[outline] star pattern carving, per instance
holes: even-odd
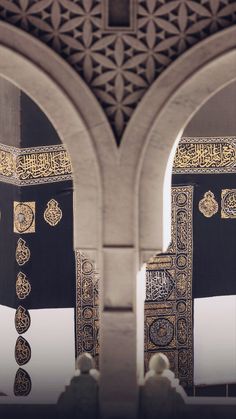
[[[119,146],[126,125],[139,101],[152,83],[165,69],[172,62],[186,50],[204,38],[235,23],[236,19],[236,0],[137,0],[136,33],[104,31],[104,19],[102,6],[103,0],[0,0],[0,18],[19,27],[35,36],[59,53],[82,77],[92,90],[102,105],[112,126]]]

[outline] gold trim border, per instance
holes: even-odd
[[[232,173],[236,173],[236,137],[226,136],[228,137],[182,137],[178,145],[175,156],[173,166],[173,174],[209,174]]]
[[[147,265],[147,271],[165,271],[170,274],[174,282],[174,287],[170,294],[161,300],[154,299],[151,294],[145,302],[145,369],[148,369],[148,364],[149,360],[154,353],[163,352],[169,359],[171,368],[184,387],[189,387],[193,386],[193,329],[192,296],[192,272],[193,250],[193,217],[192,213],[193,205],[193,186],[174,186],[172,189],[172,244],[167,254],[158,255],[150,259]],[[153,343],[150,338],[150,327],[159,319],[166,319],[172,324],[174,331],[172,340],[167,345],[158,345]],[[179,226],[179,216],[184,213],[186,217],[184,231]],[[181,243],[185,243],[185,248],[182,248]],[[185,201],[179,200],[185,196]]]
[[[72,167],[69,155],[64,145],[60,145],[44,146],[28,148],[18,148],[1,144],[0,145],[0,181],[19,186],[29,186],[33,185],[58,182],[72,180]]]

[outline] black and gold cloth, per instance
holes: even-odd
[[[73,191],[71,163],[67,152],[60,142],[56,132],[45,116],[31,100],[21,93],[20,98],[20,134],[15,143],[6,138],[0,145],[0,228],[1,232],[0,243],[0,309],[3,320],[0,326],[2,334],[1,370],[4,380],[0,381],[0,391],[3,386],[7,395],[14,403],[14,397],[20,402],[27,397],[30,403],[47,403],[56,402],[58,396],[63,389],[65,379],[69,379],[74,370],[75,348],[76,275],[73,241]],[[16,340],[12,348],[12,340]]]
[[[183,385],[192,393],[194,372],[194,314],[194,299],[236,295],[236,284],[235,280],[236,268],[235,248],[236,226],[236,185],[235,181],[236,163],[236,139],[231,137],[222,138],[182,138],[177,149],[174,163],[172,181],[172,241],[167,253],[152,258],[147,265],[146,278],[145,327],[145,360],[146,366],[152,354],[159,351],[164,352],[170,360],[171,366]]]

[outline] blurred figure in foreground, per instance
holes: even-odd
[[[87,353],[83,353],[77,358],[75,376],[71,380],[70,384],[60,396],[58,400],[58,406],[60,414],[67,418],[77,418],[96,419],[99,417],[98,410],[99,412],[98,401],[98,390],[99,372],[94,367],[94,361],[91,355]]]
[[[174,373],[170,371],[169,367],[170,367],[168,358],[163,353],[159,353],[152,356],[149,363],[149,370],[146,374],[141,397],[142,416],[140,417],[147,419],[167,419],[180,416],[184,411],[184,407],[187,396],[183,388],[179,384],[179,380],[175,378]]]

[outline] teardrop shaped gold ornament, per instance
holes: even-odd
[[[29,261],[30,257],[30,250],[26,245],[26,241],[21,238],[19,238],[17,243],[16,252],[16,260],[19,266],[22,266]]]
[[[44,218],[47,223],[52,226],[56,226],[60,221],[62,217],[62,211],[59,206],[59,204],[55,199],[51,199],[47,204],[47,207],[45,211],[44,212]]]
[[[17,276],[16,285],[16,293],[18,298],[20,299],[24,299],[30,294],[31,290],[31,286],[25,274],[21,272],[19,272]]]
[[[204,194],[204,198],[199,201],[199,210],[205,217],[209,218],[211,217],[218,212],[218,208],[219,208],[217,201],[215,199],[214,193],[210,191],[209,191]]]
[[[31,348],[27,340],[21,336],[17,339],[15,347],[15,357],[16,361],[20,366],[24,365],[29,362],[29,361],[31,357]]]
[[[31,391],[32,385],[31,380],[29,375],[24,369],[20,368],[19,368],[16,374],[14,384],[14,395],[17,396],[21,396],[25,397],[28,396]]]
[[[15,316],[15,327],[18,334],[22,334],[26,332],[29,329],[31,321],[29,312],[28,311],[28,310],[21,306],[19,306],[16,311]]]

